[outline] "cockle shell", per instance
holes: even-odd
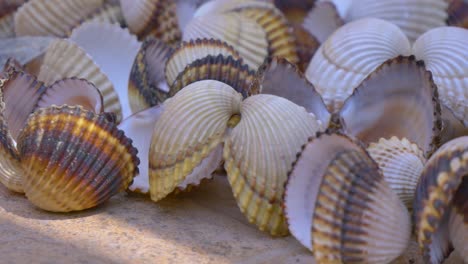
[[[403,204],[385,181],[376,164],[362,147],[344,136],[336,134],[322,134],[305,145],[294,164],[286,185],[285,200],[284,204],[290,231],[303,245],[313,252],[316,263],[388,263],[402,254],[407,247],[411,232],[411,224],[408,212]]]
[[[37,58],[42,56],[48,47],[55,38],[51,37],[30,37],[20,37],[12,38],[0,39],[0,65],[5,65],[5,64],[9,58],[14,58],[22,65],[30,63]]]
[[[170,47],[160,40],[153,38],[148,38],[143,43],[134,61],[130,74],[128,88],[129,102],[133,113],[137,112],[156,105],[158,102],[162,102],[169,97],[169,87],[165,79],[164,68],[170,55],[173,51]]]
[[[426,160],[421,149],[416,145],[404,138],[392,137],[388,139],[382,138],[376,142],[371,143],[367,149],[368,152],[374,161],[376,161],[383,174],[385,180],[406,206],[411,208],[413,205],[415,189],[422,171],[425,164]]]
[[[118,95],[122,111],[122,118],[124,119],[132,114],[130,107],[128,92],[128,86],[130,71],[141,44],[127,29],[123,29],[117,24],[94,22],[85,23],[73,30],[70,39],[79,46],[91,56],[93,60],[106,75],[112,83]]]
[[[178,75],[183,72],[186,67],[198,59],[206,58],[209,55],[217,56],[221,54],[225,56],[231,56],[235,59],[240,59],[239,53],[235,51],[233,47],[219,40],[209,39],[198,39],[187,42],[182,42],[175,50],[171,55],[167,61],[165,68],[165,73],[166,81],[169,86],[172,86]]]
[[[317,2],[314,7],[307,15],[304,20],[302,24],[305,29],[315,37],[320,43],[324,43],[329,36],[337,29],[343,25],[344,23],[337,11],[335,5],[329,2]]]
[[[273,2],[278,9],[282,11],[285,16],[291,23],[298,24],[302,23],[309,10],[315,6],[315,0],[274,0]]]
[[[86,22],[98,22],[109,23],[114,24],[112,23],[117,23],[123,26],[125,25],[125,21],[123,16],[122,11],[120,4],[116,3],[112,3],[111,1],[106,1],[101,7],[97,9],[86,18]]]
[[[225,14],[212,14],[193,18],[186,27],[183,34],[183,40],[188,41],[197,39],[210,38],[221,40],[227,43],[237,50],[245,62],[251,69],[256,70],[263,62],[268,55],[268,44],[265,31],[255,20],[247,18],[239,14],[233,13],[227,13]]]
[[[228,123],[232,116],[240,112],[242,96],[226,84],[211,79],[190,84],[164,103],[164,110],[154,128],[149,154],[149,177],[151,200],[159,201],[177,188],[185,189],[188,184],[197,184],[202,178],[211,177],[211,173],[218,167],[222,159],[222,149],[225,135],[228,127]]]
[[[312,59],[307,69],[306,74],[307,79],[312,83],[322,96],[330,111],[333,112],[339,110],[344,100],[352,93],[354,88],[374,70],[384,62],[399,55],[409,55],[411,51],[409,42],[401,30],[396,26],[386,21],[370,18],[352,22],[345,25],[334,32],[321,46]]]
[[[45,55],[44,60],[37,79],[49,85],[61,79],[75,77],[85,79],[94,84],[102,94],[104,102],[104,110],[107,112],[115,112],[119,120],[121,120],[122,114],[122,109],[120,104],[118,95],[115,90],[111,82],[89,55],[74,43],[68,40],[56,40],[49,46]]]
[[[236,9],[249,7],[248,8],[254,7],[265,8],[269,8],[274,7],[269,0],[211,0],[213,1],[208,1],[199,7],[196,11],[193,16],[196,17],[204,16],[210,14],[220,13],[224,13],[232,11]]]
[[[250,222],[256,225],[261,230],[277,236],[289,234],[282,205],[283,201],[284,185],[292,163],[301,147],[307,140],[322,128],[315,115],[307,113],[305,109],[281,97],[267,94],[260,94],[246,98],[240,110],[240,121],[232,130],[225,143],[224,151],[225,167],[238,206]]]
[[[450,26],[456,26],[466,28],[468,28],[468,2],[465,1],[467,0],[451,0],[449,5],[448,12],[448,17],[447,24]]]
[[[428,161],[423,171],[417,187],[414,203],[414,210],[415,230],[418,242],[423,254],[426,263],[441,263],[449,254],[453,245],[457,252],[461,255],[465,262],[468,261],[468,257],[466,253],[466,237],[468,236],[466,224],[467,214],[466,207],[468,184],[468,137],[461,137],[450,141],[437,150]],[[463,218],[465,219],[463,224],[460,223]]]
[[[0,4],[0,38],[14,37],[15,34],[14,29],[14,13],[20,6],[26,2],[26,0],[9,0],[7,1],[2,1]]]
[[[17,11],[15,18],[15,31],[17,36],[24,36],[28,35],[33,36],[53,36],[64,37],[68,35],[74,27],[78,25],[86,18],[96,10],[100,8],[104,2],[103,0],[30,0]]]
[[[120,2],[125,20],[131,32],[136,35],[141,39],[142,39],[148,36],[152,36],[157,38],[168,44],[174,44],[180,40],[181,35],[176,14],[176,10],[175,1],[171,0],[120,0]]]
[[[415,60],[414,56],[406,57],[399,56],[384,63],[363,81],[354,91],[353,95],[347,99],[339,113],[341,123],[345,132],[358,138],[365,143],[376,142],[381,138],[389,138],[393,136],[401,138],[406,138],[420,147],[426,158],[440,142],[441,118],[440,120],[441,111],[436,88],[432,80],[430,72],[426,71],[423,62]]]
[[[105,116],[96,114],[78,107],[58,107],[42,108],[32,114],[18,137],[18,148],[22,164],[25,171],[24,182],[25,194],[32,203],[45,210],[57,212],[67,212],[87,209],[102,203],[118,192],[124,190],[128,187],[137,171],[138,160],[135,149],[128,138],[112,123],[108,122]]]
[[[248,66],[244,63],[242,59],[236,60],[231,56],[227,57],[221,54],[217,56],[212,56],[210,55],[204,58],[195,61],[186,67],[184,71],[180,73],[170,89],[169,95],[172,96],[182,89],[184,87],[194,82],[202,80],[216,80],[227,84],[235,90],[243,95],[243,97],[247,97],[250,92],[250,87],[256,75],[255,71],[250,70]]]
[[[296,39],[296,47],[297,55],[299,60],[297,64],[301,72],[305,72],[313,56],[317,50],[319,48],[320,44],[316,38],[311,34],[301,25],[293,25],[294,34]]]

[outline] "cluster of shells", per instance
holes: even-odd
[[[453,250],[468,263],[468,72],[468,2],[460,0],[352,0],[340,1],[198,0],[0,0],[0,63],[4,64],[0,77],[0,182],[12,191],[23,193],[36,207],[55,212],[67,212],[87,209],[101,204],[120,191],[147,193],[156,203],[170,194],[196,187],[215,173],[224,170],[239,208],[251,223],[274,236],[292,235],[313,254],[317,263],[389,263],[403,253],[414,234],[426,263],[441,263]]]

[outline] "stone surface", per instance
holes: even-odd
[[[150,201],[148,197],[124,193],[113,198],[105,204],[97,208],[77,213],[67,214],[48,213],[36,208],[22,195],[11,193],[0,185],[0,263],[228,263],[315,263],[310,252],[301,246],[293,237],[273,238],[250,225],[238,209],[226,178],[218,175],[214,180],[191,192],[168,198],[157,204]],[[414,243],[407,255],[399,259],[396,263],[423,263],[414,255],[415,247]]]

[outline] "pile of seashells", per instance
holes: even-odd
[[[339,0],[319,1],[217,0],[211,1],[179,0],[0,0],[0,61],[5,65],[0,75],[0,182],[12,191],[24,193],[33,204],[47,211],[67,212],[87,209],[98,205],[123,190],[148,194],[155,203],[170,194],[196,187],[215,172],[224,169],[240,209],[251,223],[274,236],[293,235],[310,250],[318,263],[388,263],[403,254],[414,232],[426,263],[440,263],[454,250],[468,263],[468,128],[468,11],[468,2],[460,0]]]

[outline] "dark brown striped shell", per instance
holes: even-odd
[[[117,129],[116,125],[108,121],[105,115],[96,114],[79,107],[61,106],[40,109],[30,116],[26,125],[21,132],[18,138],[18,149],[22,164],[25,171],[24,184],[25,194],[32,203],[45,210],[57,212],[65,212],[81,210],[93,207],[102,203],[117,193],[126,189],[131,183],[135,175],[138,171],[137,166],[139,161],[136,155],[137,151],[132,145],[132,141],[125,137],[123,132]]]

